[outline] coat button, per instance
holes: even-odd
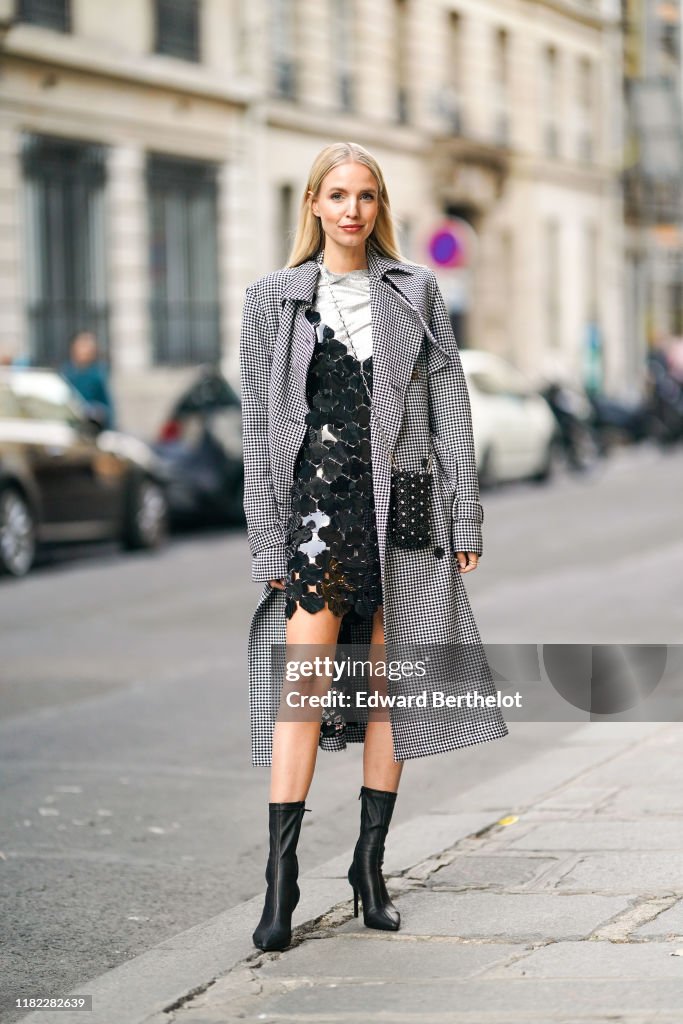
[[[440,559],[444,557],[445,553],[445,551],[441,546],[437,546],[434,550],[434,554],[436,558]]]

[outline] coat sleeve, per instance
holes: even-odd
[[[435,275],[431,281],[432,294],[430,328],[436,340],[450,356],[449,363],[429,377],[430,418],[439,447],[443,453],[442,465],[454,487],[454,495],[451,540],[452,553],[459,551],[473,552],[481,555],[483,550],[482,528],[483,510],[480,500],[469,394],[459,353],[448,312]]]
[[[242,397],[242,418],[244,473],[244,507],[249,547],[252,555],[252,579],[259,581],[284,578],[287,573],[287,557],[282,526],[279,517],[271,476],[268,441],[268,396],[270,380],[271,358],[268,343],[268,323],[259,302],[255,288],[252,284],[247,289],[243,310],[240,340],[240,374]]]

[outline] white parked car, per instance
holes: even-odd
[[[498,482],[528,478],[543,480],[550,476],[554,463],[557,442],[556,421],[545,399],[516,367],[494,353],[464,348],[460,353],[470,396],[477,463],[481,486],[490,486]]]

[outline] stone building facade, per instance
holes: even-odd
[[[0,347],[58,366],[73,331],[83,326],[94,328],[110,360],[122,427],[152,437],[168,406],[204,362],[218,362],[233,383],[237,378],[237,346],[244,288],[256,276],[285,262],[308,167],[317,151],[331,140],[350,139],[370,148],[383,165],[406,257],[430,264],[429,240],[444,218],[466,227],[471,242],[466,270],[437,269],[461,344],[501,352],[538,382],[547,374],[583,380],[587,337],[599,337],[605,388],[615,394],[632,387],[634,361],[625,350],[621,171],[621,43],[618,4],[605,0],[234,0],[0,0],[4,58],[0,100]]]

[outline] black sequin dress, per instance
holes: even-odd
[[[334,329],[321,321],[319,312],[311,309],[305,314],[316,327],[317,338],[307,377],[308,429],[296,461],[291,496],[291,513],[287,531],[288,574],[285,584],[287,618],[292,618],[298,602],[311,615],[327,605],[336,615],[370,619],[383,600],[374,504],[370,432],[370,403],[360,372],[360,363],[343,342],[336,337]],[[362,361],[368,386],[372,392],[372,355]]]

